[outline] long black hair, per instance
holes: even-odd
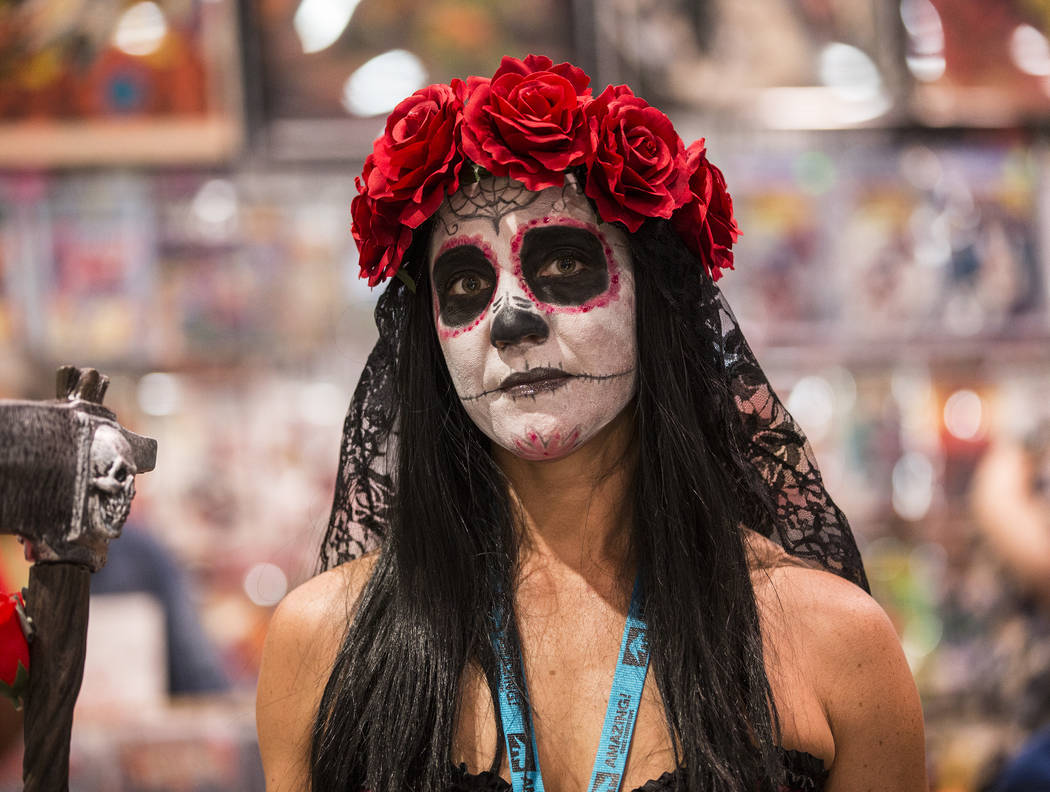
[[[685,788],[729,792],[777,789],[779,724],[763,662],[761,634],[742,527],[767,528],[774,515],[767,488],[744,457],[737,434],[737,409],[726,384],[716,320],[701,311],[711,281],[665,220],[651,220],[629,237],[635,270],[638,350],[638,391],[634,402],[636,459],[631,496],[634,512],[630,546],[646,583],[644,609],[650,628],[651,668],[665,708],[667,727]],[[451,383],[433,326],[425,253],[428,234],[420,233],[406,256],[406,266],[419,285],[400,326],[395,382],[398,435],[389,528],[322,697],[311,746],[311,781],[314,792],[444,790],[451,784],[450,762],[461,675],[471,662],[481,670],[496,701],[497,662],[489,640],[491,612],[513,614],[510,598],[517,560],[515,523],[506,481],[489,452],[490,443],[466,415]],[[492,770],[497,770],[503,751],[499,744]],[[510,639],[517,641],[511,615]]]

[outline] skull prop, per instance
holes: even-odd
[[[130,510],[131,502],[135,494],[134,477],[137,471],[130,444],[120,431],[111,426],[103,424],[98,427],[93,437],[90,454],[90,476],[86,519],[89,535],[108,540],[118,537]]]
[[[109,541],[119,536],[134,495],[134,475],[152,470],[156,459],[156,441],[124,429],[101,402],[108,380],[93,369],[80,369],[70,366],[58,370],[58,399],[44,402],[0,400],[0,533],[14,533],[24,542],[27,561],[77,563],[97,572],[105,563]]]

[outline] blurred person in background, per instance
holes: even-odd
[[[1002,676],[1004,706],[1022,734],[1034,735],[1004,767],[991,788],[998,792],[1025,792],[1050,789],[1050,685],[1050,421],[1044,420],[1020,442],[1001,439],[988,450],[976,473],[973,493],[975,516],[987,546],[1006,574],[1002,576],[1001,611],[1008,628],[1002,631],[1007,637],[1001,641],[1010,661]]]
[[[115,597],[124,594],[144,593],[157,603],[163,622],[165,668],[161,672],[167,681],[167,693],[172,696],[228,692],[230,683],[215,647],[203,629],[194,597],[192,583],[171,552],[140,525],[131,521],[124,526],[120,538],[109,544],[106,564],[91,576],[91,596]],[[24,560],[22,547],[13,535],[4,535],[0,541],[0,582],[7,586],[3,591],[18,591],[28,585],[29,564]]]
[[[892,625],[871,598],[848,523],[826,493],[805,437],[770,388],[714,282],[730,266],[737,230],[721,173],[708,162],[702,141],[686,150],[666,117],[621,85],[592,98],[586,75],[576,67],[534,56],[504,60],[495,77],[424,88],[397,106],[368,160],[352,210],[363,271],[372,284],[396,274],[376,308],[381,337],[364,372],[345,425],[341,474],[322,560],[329,569],[287,596],[272,620],[259,682],[256,716],[268,790],[429,790],[614,789],[792,790],[925,789],[923,728],[917,693]]]
[[[140,527],[130,523],[124,527],[121,537],[110,544],[106,565],[91,577],[91,595],[114,595],[143,592],[155,599],[162,607],[166,648],[168,693],[173,696],[227,692],[231,685],[216,650],[201,625],[189,580],[169,550]]]

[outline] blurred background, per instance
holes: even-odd
[[[706,136],[711,158],[726,174],[743,230],[735,271],[721,281],[761,362],[814,444],[830,491],[853,521],[875,594],[896,623],[924,700],[933,790],[979,790],[1050,717],[1050,142],[1050,0],[247,0],[0,0],[0,398],[53,398],[55,367],[64,363],[98,367],[113,378],[106,401],[127,427],[159,440],[157,471],[141,477],[129,524],[94,586],[87,672],[74,730],[74,790],[262,790],[253,719],[254,688],[267,621],[284,592],[311,576],[333,489],[343,413],[375,334],[370,314],[377,295],[359,282],[347,210],[363,159],[396,101],[425,84],[494,71],[502,55],[535,52],[582,65],[596,90],[622,81],[669,114],[686,143]],[[27,577],[18,544],[0,544],[0,571],[12,590]],[[0,767],[0,789],[20,788],[17,744]]]

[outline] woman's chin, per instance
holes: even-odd
[[[581,427],[577,425],[572,427],[558,428],[547,431],[527,426],[521,432],[511,436],[510,445],[505,447],[520,458],[531,461],[542,461],[558,459],[567,456],[582,444]]]

